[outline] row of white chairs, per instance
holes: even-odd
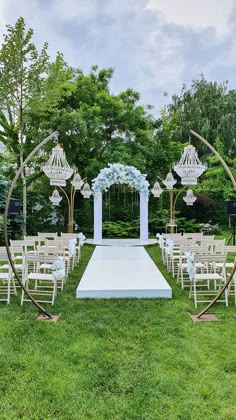
[[[63,290],[65,284],[69,274],[80,261],[82,241],[78,240],[79,234],[63,234],[60,238],[55,234],[41,233],[37,236],[27,236],[22,240],[10,240],[10,251],[17,271],[25,287],[35,298],[39,302],[54,304],[58,290]],[[18,283],[16,283],[14,274],[8,260],[8,256],[5,247],[0,247],[0,301],[10,303],[11,294],[17,294]],[[21,300],[21,304],[29,300],[26,294],[22,290]]]
[[[211,301],[226,281],[227,276],[234,266],[234,262],[228,262],[226,257],[230,254],[236,255],[236,246],[229,246],[225,245],[225,240],[219,240],[214,238],[214,236],[205,236],[193,234],[186,237],[174,234],[164,235],[159,240],[162,253],[162,259],[168,270],[177,281],[181,285],[182,289],[189,288],[189,297],[194,299],[195,308],[200,303],[206,303]],[[233,293],[236,306],[236,275],[233,280],[222,296],[218,301],[224,303],[228,307],[228,296]]]

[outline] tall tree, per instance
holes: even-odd
[[[236,123],[235,119],[236,105],[236,90],[229,90],[227,82],[220,83],[214,82],[208,82],[202,75],[201,78],[193,80],[190,87],[184,84],[180,95],[174,95],[172,102],[167,108],[170,119],[175,119],[178,114],[179,124],[174,133],[176,140],[183,142],[187,142],[189,130],[192,129],[198,132],[212,144],[214,143],[217,137],[221,138],[224,148],[224,153],[229,156],[235,156],[236,150]],[[204,153],[207,149],[198,142],[198,149]]]
[[[24,159],[24,146],[27,139],[27,131],[28,113],[33,101],[40,93],[42,82],[42,76],[47,69],[48,63],[47,45],[46,42],[39,53],[32,42],[33,30],[31,29],[26,30],[24,19],[21,16],[16,22],[15,26],[7,25],[7,32],[4,37],[0,52],[0,93],[1,109],[0,122],[2,129],[0,133],[1,137],[10,148],[18,153],[20,166]],[[27,209],[26,180],[25,173],[22,171],[23,203],[23,234],[26,234],[26,217]]]
[[[32,29],[27,29],[23,18],[22,17],[17,20],[15,26],[7,25],[7,32],[4,36],[4,40],[0,50],[0,100],[1,104],[0,113],[0,138],[7,146],[12,151],[18,156],[18,163],[20,166],[26,156],[40,139],[46,134],[45,130],[54,129],[52,125],[51,118],[57,111],[57,105],[67,93],[65,87],[65,83],[73,77],[73,70],[67,66],[63,58],[62,54],[58,53],[54,62],[50,62],[47,50],[49,45],[44,44],[42,50],[38,51],[32,40],[34,34]],[[27,185],[25,172],[21,174],[22,184],[23,212],[23,226],[22,233],[26,235],[27,197]]]

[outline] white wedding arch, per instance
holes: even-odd
[[[140,241],[148,241],[148,207],[149,187],[149,183],[146,179],[146,175],[141,174],[139,170],[132,166],[123,165],[119,163],[108,164],[108,167],[101,170],[98,176],[92,181],[92,189],[94,197],[94,242],[98,243],[102,241],[102,195],[103,191],[108,191],[111,185],[116,184],[127,184],[138,191],[140,194]]]

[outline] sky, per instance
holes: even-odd
[[[179,94],[184,83],[189,86],[192,79],[197,78],[203,73],[207,80],[220,82],[228,80],[231,88],[236,88],[236,0],[0,0],[0,43],[2,39],[2,34],[6,31],[5,24],[14,24],[19,17],[24,16],[27,26],[34,29],[34,42],[40,49],[46,40],[49,44],[50,57],[54,58],[57,51],[63,52],[65,59],[69,65],[81,68],[86,73],[92,65],[97,65],[101,68],[112,66],[115,70],[110,91],[117,93],[129,87],[140,92],[142,104],[150,104],[154,106],[154,113],[159,113],[161,106],[171,101],[172,94]],[[163,96],[166,91],[168,96]]]

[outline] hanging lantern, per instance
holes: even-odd
[[[71,183],[75,189],[76,190],[80,190],[84,183],[84,182],[81,178],[80,174],[78,172],[76,173],[75,174],[72,181],[71,182]]]
[[[6,151],[6,147],[4,143],[2,142],[0,142],[0,154],[2,154]]]
[[[165,185],[168,190],[172,190],[174,185],[176,184],[177,180],[174,179],[172,173],[173,172],[169,172],[166,177],[164,181],[163,179],[163,184]]]
[[[151,191],[155,198],[159,198],[163,190],[162,190],[158,181],[156,181],[152,189],[151,190]]]
[[[186,193],[186,196],[183,197],[183,199],[185,202],[187,206],[193,206],[193,204],[197,199],[196,195],[195,197],[192,190],[190,189],[188,189]]]
[[[91,191],[90,187],[88,183],[85,183],[83,189],[81,190],[81,194],[82,194],[84,198],[90,198],[90,197],[92,193],[92,189]]]
[[[190,145],[189,145],[184,148],[184,152],[180,160],[174,167],[175,172],[181,177],[181,184],[184,185],[193,185],[197,184],[198,178],[207,168],[207,164],[202,164],[198,157],[198,155],[196,151],[194,146]]]
[[[57,189],[54,189],[53,194],[52,192],[52,196],[49,197],[49,198],[53,205],[58,206],[59,206],[60,201],[61,203],[62,198],[59,193]]]
[[[63,149],[60,145],[58,145],[52,149],[52,154],[47,163],[42,168],[44,172],[50,179],[50,185],[59,186],[66,186],[66,180],[70,178],[73,172],[73,169],[71,168],[66,160],[65,155]]]

